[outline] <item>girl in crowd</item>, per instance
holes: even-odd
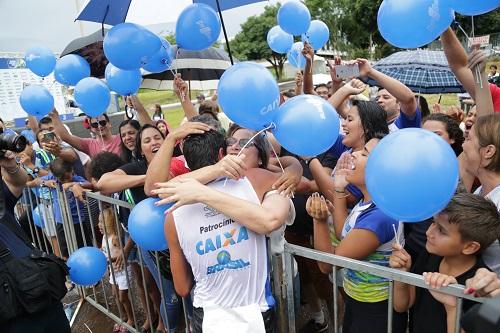
[[[118,267],[114,264],[121,255],[119,240],[117,229],[118,225],[112,208],[106,208],[101,213],[99,217],[99,229],[103,237],[101,244],[101,249],[106,256],[110,264],[113,265],[113,270],[109,269],[109,283],[113,286],[113,290],[117,304],[120,309],[120,313],[124,313],[126,317],[122,319],[130,325],[134,327],[134,322],[131,303],[129,297],[128,288],[129,290],[129,282],[131,281],[130,266]],[[115,324],[113,330],[115,332],[127,332],[127,329],[123,326]]]
[[[154,121],[159,120],[163,120],[164,118],[164,117],[161,106],[160,104],[155,104],[155,108],[154,113],[152,117],[153,122]]]
[[[500,113],[495,113],[478,117],[476,122],[472,127],[463,145],[463,159],[466,172],[473,176],[478,178],[481,185],[474,193],[489,199],[500,209]],[[483,252],[483,259],[490,269],[500,275],[500,246],[498,240]]]
[[[314,222],[314,245],[315,249],[349,258],[366,261],[387,267],[392,250],[392,243],[396,242],[401,243],[403,239],[402,223],[387,216],[372,202],[365,183],[365,169],[368,157],[385,133],[374,133],[372,138],[366,142],[362,150],[357,149],[351,153],[344,154],[339,160],[333,177],[333,205],[322,196],[315,194],[309,198],[306,207]],[[387,313],[389,289],[389,280],[372,275],[351,270],[347,270],[343,278],[343,285],[345,293],[345,308],[343,326],[343,333],[379,332],[387,332]],[[348,214],[347,195],[346,189],[348,184],[354,185],[361,191],[363,199]],[[405,332],[406,324],[405,314],[393,314],[393,332]],[[329,235],[330,231],[327,221],[329,215],[332,211],[336,237],[342,241],[334,247]],[[332,273],[332,267],[328,264],[318,263],[322,273]]]
[[[156,127],[161,131],[165,138],[169,133],[169,127],[166,121],[162,119],[155,121],[155,123]]]
[[[137,157],[134,151],[135,149],[136,138],[137,134],[141,127],[139,121],[131,119],[128,119],[121,122],[119,126],[119,133],[121,140],[121,158],[127,163],[131,162],[137,158]]]

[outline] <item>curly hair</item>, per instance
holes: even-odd
[[[438,121],[444,124],[449,138],[455,142],[451,146],[457,157],[463,152],[462,145],[464,141],[464,137],[463,132],[460,128],[457,122],[453,120],[450,116],[442,113],[433,113],[423,119],[422,124],[423,124],[427,121]]]

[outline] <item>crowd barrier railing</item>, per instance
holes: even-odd
[[[104,243],[97,238],[101,235],[98,231],[99,213],[108,208],[112,209],[119,247],[119,254],[127,266],[136,264],[125,257],[126,231],[120,218],[124,211],[133,209],[133,205],[127,202],[92,192],[86,192],[84,200],[79,204],[72,192],[58,188],[47,192],[47,188],[40,187],[35,190],[26,189],[18,207],[18,216],[26,216],[20,221],[28,231],[35,245],[39,248],[66,258],[79,248],[85,246],[104,247],[108,254],[112,251],[108,236],[110,230],[104,225]],[[80,299],[69,324],[74,324],[83,303],[86,302],[101,312],[116,323],[124,326],[131,332],[140,332],[141,323],[147,319],[153,324],[155,313],[163,319],[166,332],[171,332],[172,325],[169,321],[167,298],[166,291],[171,292],[165,284],[169,282],[164,278],[160,269],[159,252],[142,251],[137,246],[137,269],[131,274],[124,274],[127,281],[134,324],[129,326],[124,320],[124,310],[119,306],[113,306],[111,300],[117,296],[112,296],[112,288],[107,284],[109,279],[116,281],[117,272],[115,266],[108,262],[109,277],[104,277],[96,286],[86,287],[76,286]],[[387,332],[392,332],[393,282],[398,281],[421,288],[431,289],[424,281],[422,276],[323,252],[291,244],[285,243],[283,254],[270,254],[273,293],[277,302],[277,331],[295,333],[296,329],[296,320],[294,292],[296,280],[294,276],[294,257],[303,257],[308,259],[331,264],[333,268],[332,276],[336,277],[339,270],[345,268],[375,275],[389,280],[388,319]],[[460,332],[461,307],[463,299],[468,299],[482,303],[483,299],[463,294],[464,287],[459,285],[451,285],[438,290],[442,293],[455,296],[458,300],[455,332]],[[332,281],[333,293],[333,323],[335,333],[340,332],[339,322],[339,282],[334,277]],[[160,306],[158,310],[148,297],[154,294],[155,285],[148,283],[150,274],[158,278],[156,283],[160,296]],[[182,309],[184,314],[185,332],[189,332],[191,307],[188,299],[182,299]],[[36,207],[41,207],[42,227],[36,226],[30,212]],[[138,302],[141,298],[140,293],[144,294],[145,301]],[[54,229],[50,223],[53,219],[56,225]],[[151,333],[155,331],[151,323]]]

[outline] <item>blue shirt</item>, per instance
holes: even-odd
[[[68,203],[69,208],[72,216],[73,224],[79,223],[79,219],[78,210],[82,218],[82,223],[85,216],[86,211],[83,203],[77,200],[71,191],[66,191],[66,196]],[[56,189],[51,188],[50,190],[53,201],[54,218],[58,224],[63,224],[60,205],[59,200]],[[71,181],[74,182],[86,182],[86,179],[80,176],[74,175]],[[57,180],[52,173],[48,174],[48,175],[41,177],[42,180]]]

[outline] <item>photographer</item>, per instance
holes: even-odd
[[[60,300],[65,294],[65,287],[64,283],[67,272],[67,267],[56,259],[35,249],[14,217],[14,207],[21,195],[28,177],[25,171],[16,161],[14,152],[5,150],[6,147],[20,152],[24,149],[25,139],[20,140],[10,138],[0,133],[0,197],[0,285],[4,288],[0,288],[0,333],[25,333],[70,332],[70,328]]]

